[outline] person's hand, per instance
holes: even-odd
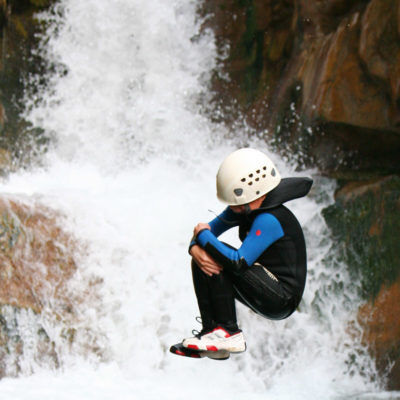
[[[203,272],[209,276],[216,274],[218,275],[222,270],[222,267],[212,259],[212,257],[203,249],[199,245],[195,245],[191,247],[190,253],[196,263]]]
[[[198,223],[194,229],[194,236],[196,237],[199,232],[205,229],[211,230],[211,227],[206,223]]]

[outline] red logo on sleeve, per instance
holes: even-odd
[[[259,228],[256,232],[256,236],[260,236],[261,235],[261,231]]]

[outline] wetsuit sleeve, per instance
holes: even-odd
[[[190,244],[189,245],[188,252],[190,255],[190,251],[193,246],[198,244],[196,239],[194,236],[191,240]]]
[[[221,214],[208,223],[210,225],[211,231],[216,238],[226,231],[231,228],[238,225],[239,223],[237,216],[228,206]],[[188,251],[190,255],[191,248],[195,245],[199,244],[195,237],[193,237],[190,242]]]
[[[237,216],[228,206],[223,212],[211,221],[210,220],[209,224],[211,228],[211,232],[217,237],[226,231],[233,227],[238,225],[239,221]]]
[[[247,236],[238,250],[234,249],[219,241],[212,232],[208,230],[204,230],[199,233],[196,239],[199,244],[218,262],[235,272],[239,272],[245,268],[251,266],[270,245],[285,235],[281,225],[275,216],[264,212],[256,217]]]

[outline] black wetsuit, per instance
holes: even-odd
[[[269,319],[283,319],[293,313],[301,300],[305,285],[307,268],[306,249],[303,232],[295,216],[282,204],[286,201],[305,196],[311,188],[312,180],[307,178],[286,178],[272,191],[268,193],[260,208],[245,214],[234,213],[229,207],[219,216],[210,222],[211,231],[205,230],[201,231],[190,245],[197,244],[204,248],[217,262],[223,266],[223,270],[219,275],[208,276],[193,262],[192,266],[193,280],[204,330],[208,330],[220,325],[229,330],[237,330],[235,298],[257,313]],[[236,249],[218,240],[217,236],[233,226],[238,226],[242,247]]]

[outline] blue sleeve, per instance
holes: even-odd
[[[209,224],[211,228],[211,232],[217,237],[229,229],[239,224],[238,218],[232,210],[228,206],[223,212],[211,221],[210,220]]]
[[[214,235],[216,237],[220,236],[223,233],[233,227],[239,225],[239,220],[237,216],[228,206],[221,214],[208,223],[210,225],[211,231]],[[198,244],[197,238],[193,237],[190,242],[188,250],[189,254],[192,247]]]
[[[201,231],[197,237],[198,243],[207,251],[211,252],[213,257],[219,254],[221,257],[217,261],[222,263],[227,261],[232,264],[233,269],[239,269],[238,264],[244,261],[247,266],[251,266],[268,247],[273,243],[284,236],[284,233],[281,225],[276,217],[268,213],[262,213],[256,217],[247,236],[239,249],[233,249],[219,241],[211,231],[207,230]]]

